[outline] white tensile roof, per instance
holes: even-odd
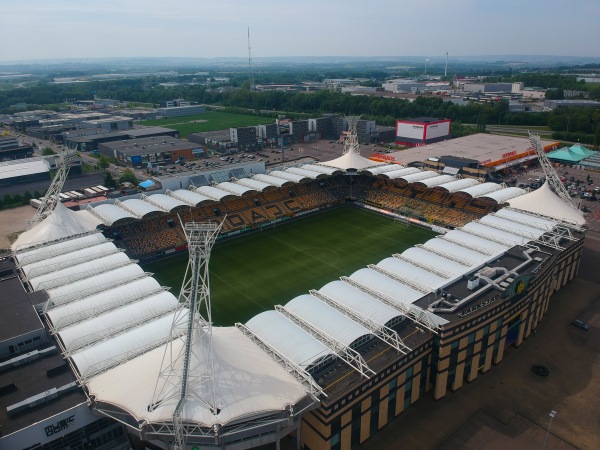
[[[279,187],[290,184],[294,184],[291,180],[280,178],[282,177],[276,177],[271,175],[263,174],[256,174],[251,178],[275,186]]]
[[[262,340],[271,346],[284,356],[297,365],[305,369],[311,365],[334,353],[331,349],[323,344],[279,312],[271,310],[272,311],[266,311],[255,316],[246,323],[247,327]],[[285,339],[281,338],[285,335]]]
[[[340,169],[314,164],[306,164],[301,166],[302,169],[304,169],[324,174],[328,175],[332,175],[336,173],[341,173]]]
[[[282,179],[291,181],[295,183],[299,183],[306,180],[311,178],[304,175],[300,175],[288,172],[289,171],[275,170],[271,170],[273,171],[269,171],[268,175],[275,177],[282,178]]]
[[[364,169],[364,171],[369,173],[373,175],[377,175],[389,172],[400,170],[407,167],[399,164],[384,164],[384,165],[373,167],[372,168]]]
[[[200,384],[194,393],[185,403],[181,416],[183,421],[210,427],[215,424],[225,425],[234,421],[282,411],[306,397],[306,389],[285,370],[235,327],[213,328],[212,339],[214,359],[214,385],[207,383]],[[162,402],[152,412],[148,412],[150,397],[155,390],[161,362],[166,350],[178,355],[184,342],[180,340],[174,340],[93,377],[87,385],[90,394],[106,403],[112,404],[128,412],[139,421],[158,422],[171,422],[178,402],[177,391],[178,387],[164,381],[165,397],[170,399]],[[219,412],[215,416],[204,403],[193,398],[210,398],[214,386]],[[197,373],[208,364],[194,359],[190,366],[191,373]]]
[[[47,313],[56,329],[60,329],[73,323],[88,319],[105,312],[144,298],[163,291],[163,289],[155,279],[151,277],[143,277],[132,281],[129,283],[119,285],[88,296],[83,297],[77,300],[48,310]]]
[[[79,216],[74,212],[65,207],[62,203],[58,202],[54,210],[38,224],[30,230],[23,232],[11,246],[12,251],[21,250],[33,245],[45,242],[52,241],[79,234],[88,233],[96,229],[97,223],[90,222]]]
[[[364,335],[371,334],[371,332],[346,316],[310,294],[303,294],[291,300],[285,305],[285,309],[295,314],[318,329],[331,336],[339,342],[348,347],[357,339]]]
[[[551,230],[559,223],[555,220],[545,218],[527,213],[523,211],[518,211],[505,206],[493,215],[516,222],[520,222],[547,231]]]
[[[110,226],[120,220],[127,219],[139,219],[136,216],[114,204],[102,204],[93,207],[95,212],[102,217],[104,223],[108,226]]]
[[[174,209],[181,206],[188,206],[188,204],[180,200],[179,200],[172,196],[164,194],[153,194],[150,196],[144,198],[150,198],[152,202],[154,202],[159,205],[165,211],[171,212]]]
[[[382,173],[381,175],[383,175],[391,179],[395,179],[400,178],[404,176],[421,172],[421,170],[413,167],[405,167],[400,169],[392,171]]]
[[[197,206],[205,202],[214,202],[215,199],[190,190],[183,189],[179,189],[175,191],[167,191],[168,195],[185,202],[190,205]]]
[[[563,200],[551,190],[548,181],[538,189],[527,194],[512,199],[508,202],[511,207],[516,209],[525,211],[574,224],[578,226],[582,226],[587,224],[582,212]]]
[[[249,187],[242,184],[231,182],[222,182],[217,185],[218,188],[229,192],[233,194],[238,196],[242,196],[247,193],[257,191],[254,189]]]
[[[479,234],[483,234],[492,238],[496,238],[502,241],[502,243],[507,249],[515,245],[523,245],[532,240],[532,238],[528,238],[492,227],[479,222],[469,222],[461,230],[468,232],[473,232]]]
[[[461,275],[469,271],[471,266],[464,265],[446,258],[445,257],[428,251],[422,248],[417,247],[413,247],[404,251],[401,255],[415,262],[425,262],[426,264],[446,273],[450,272],[453,276]]]
[[[93,233],[48,245],[28,249],[16,252],[20,264],[30,264],[47,259],[51,258],[66,252],[70,252],[104,243],[108,240],[99,232],[95,232]]]
[[[300,168],[296,167],[291,167],[284,170],[288,173],[290,173],[302,176],[306,178],[315,179],[319,177],[325,177],[326,175],[327,174],[322,174],[314,171]]]
[[[444,239],[442,235],[433,239],[428,240],[427,242],[423,244],[423,248],[435,250],[451,255],[455,255],[460,258],[472,262],[471,268],[475,267],[490,260],[491,259],[491,255],[485,253],[481,253],[464,245],[457,244]]]
[[[493,215],[485,215],[480,221],[480,223],[493,226],[502,230],[517,234],[521,234],[533,240],[537,239],[545,232],[538,228],[516,222],[500,217]]]
[[[123,206],[132,210],[135,214],[141,218],[144,218],[146,215],[159,212],[160,213],[166,212],[164,210],[153,205],[141,199],[130,199],[122,201]]]
[[[355,151],[350,150],[338,158],[325,162],[321,162],[318,164],[333,167],[334,167],[346,170],[359,170],[371,167],[385,164],[385,163],[373,161],[363,157]]]
[[[441,185],[458,179],[456,177],[451,175],[444,174],[442,175],[437,175],[437,176],[422,180],[418,181],[423,184],[429,188]]]
[[[485,250],[492,256],[498,256],[504,253],[511,245],[498,243],[475,235],[468,232],[468,229],[462,228],[464,229],[456,229],[446,233],[445,237],[452,240],[463,243],[468,249],[471,245],[475,248],[480,248]],[[489,230],[483,230],[484,234],[490,235]]]
[[[525,190],[517,187],[507,187],[484,195],[481,197],[489,198],[495,200],[499,204],[503,204],[508,200],[512,198],[520,196],[525,194],[526,192]]]
[[[456,191],[480,184],[476,179],[468,178],[462,178],[464,179],[459,179],[438,185],[437,187],[442,188],[446,190],[450,193],[456,192]]]
[[[498,190],[503,189],[501,185],[496,183],[488,182],[486,183],[479,183],[472,186],[460,189],[458,191],[469,195],[474,198],[477,198]]]
[[[120,251],[112,242],[105,242],[100,244],[78,249],[72,252],[62,254],[43,260],[27,264],[21,264],[21,268],[28,278],[37,277],[50,272],[55,272],[58,268],[62,269],[73,266],[105,256],[116,253]]]
[[[411,304],[415,301],[421,298],[424,294],[406,285],[392,279],[374,270],[366,268],[363,268],[353,273],[349,278],[369,288],[384,294],[388,297],[399,301],[403,303]]]
[[[433,291],[446,284],[449,282],[449,278],[444,278],[426,270],[394,257],[388,257],[375,265],[393,274],[406,278],[422,285]]]
[[[194,191],[209,198],[213,199],[217,201],[220,201],[228,196],[236,195],[228,191],[219,188],[214,186],[200,186],[202,187],[195,188]]]
[[[268,183],[263,182],[253,178],[241,178],[243,179],[236,180],[235,183],[240,185],[245,186],[256,191],[261,192],[268,188],[273,187],[273,185]]]
[[[344,282],[337,280],[329,283],[322,287],[319,292],[346,307],[361,315],[382,325],[386,324],[393,319],[403,315],[393,308]]]
[[[422,180],[433,178],[438,176],[439,175],[435,172],[426,170],[419,171],[421,172],[419,173],[415,173],[401,176],[400,178],[404,180],[408,183],[420,182]]]

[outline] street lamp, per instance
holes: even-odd
[[[554,410],[552,410],[549,414],[550,419],[549,424],[544,442],[542,449],[543,450],[546,448],[546,444],[549,436],[552,423],[554,417],[556,416],[557,412]]]

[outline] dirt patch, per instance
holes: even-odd
[[[0,249],[8,249],[12,243],[16,240],[19,234],[26,230],[26,221],[31,219],[35,213],[35,209],[30,206],[23,206],[21,207],[0,211]]]

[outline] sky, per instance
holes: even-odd
[[[0,4],[0,61],[70,58],[139,57],[248,57],[248,26],[250,31],[253,58],[283,56],[410,56],[441,57],[446,53],[459,56],[502,55],[547,55],[600,57],[600,0],[302,0],[298,1],[250,0],[2,0]]]

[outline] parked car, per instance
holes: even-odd
[[[573,325],[582,330],[587,331],[589,330],[589,325],[581,320],[578,319],[571,321],[572,325]]]

